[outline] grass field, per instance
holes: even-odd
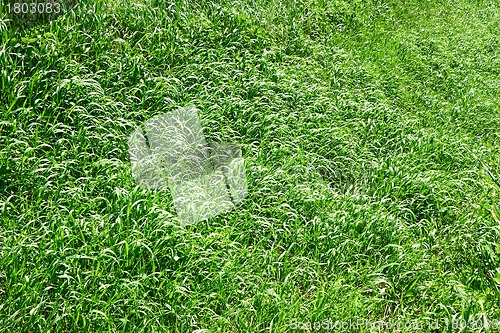
[[[0,22],[0,115],[0,332],[284,332],[309,328],[327,332],[326,321],[353,322],[422,323],[418,329],[400,326],[401,331],[458,331],[466,320],[470,331],[498,331],[500,321],[500,288],[500,3],[496,1],[342,0],[268,1],[263,0],[179,1],[142,0],[128,1],[88,0],[55,19],[16,29],[4,14]],[[184,105],[197,105],[208,140],[233,142],[242,146],[248,182],[248,198],[234,210],[187,227],[179,226],[169,191],[150,191],[137,187],[131,172],[127,140],[135,126],[159,114]],[[359,332],[378,331],[376,326],[357,326]]]

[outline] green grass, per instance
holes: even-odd
[[[457,320],[500,320],[500,13],[498,1],[342,1],[308,0],[301,2],[252,0],[216,1],[99,1],[80,2],[75,8],[51,21],[41,20],[24,29],[4,15],[0,22],[0,325],[0,332],[71,332],[75,331],[172,332],[287,332],[294,322],[365,320],[439,322],[438,331],[458,331]],[[246,161],[249,195],[237,209],[185,228],[177,223],[170,194],[137,188],[129,166],[127,140],[135,125],[181,105],[197,105],[208,140],[240,143]]]

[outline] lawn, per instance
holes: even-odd
[[[173,2],[156,0],[82,0],[67,12],[51,19],[20,17],[7,13],[5,2],[0,15],[0,332],[206,332],[371,331],[431,331],[498,331],[500,327],[500,9],[499,1],[341,0],[268,1],[262,0],[182,0]],[[197,106],[207,142],[235,142],[243,148],[249,195],[235,210],[183,227],[176,216],[170,192],[149,190],[137,186],[132,174],[127,142],[135,127],[157,115],[188,104]]]

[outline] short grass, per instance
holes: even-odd
[[[185,1],[82,1],[63,16],[21,27],[4,16],[0,21],[1,46],[0,51],[0,332],[163,332],[284,332],[327,320],[423,322],[420,331],[459,331],[460,319],[476,325],[470,331],[485,331],[481,323],[500,319],[500,5],[498,1],[396,1],[257,0]],[[249,194],[244,203],[235,210],[185,228],[178,225],[169,192],[151,192],[137,187],[132,177],[127,148],[128,136],[136,125],[156,115],[185,104],[198,106],[208,140],[240,143],[246,162]],[[365,325],[357,328],[362,332],[377,329]]]

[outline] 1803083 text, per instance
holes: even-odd
[[[7,12],[13,14],[58,14],[62,12],[62,7],[60,2],[56,0],[48,0],[46,1],[24,1],[6,2],[5,7]]]

